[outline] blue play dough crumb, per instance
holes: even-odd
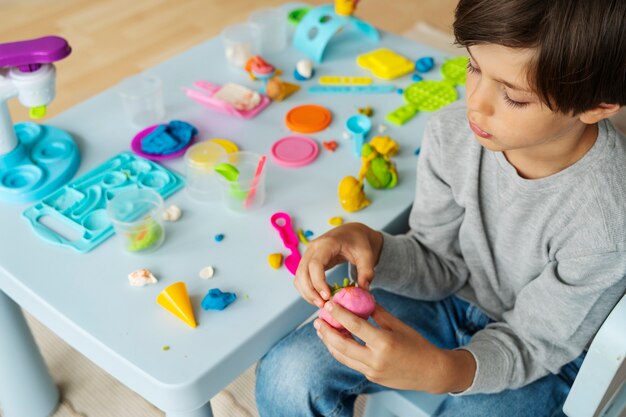
[[[224,238],[224,234],[216,234],[214,238],[216,242],[221,242]]]
[[[421,150],[421,149],[419,146],[414,152],[415,155],[419,155]]]
[[[412,75],[412,79],[414,82],[418,82],[423,80],[423,76],[422,78],[419,74],[415,73]]]
[[[179,120],[172,120],[166,125],[160,125],[141,140],[141,150],[147,154],[156,155],[167,155],[175,153],[186,147],[198,132],[197,128],[190,124]]]
[[[210,289],[208,293],[204,298],[201,303],[202,308],[205,310],[223,310],[230,304],[236,300],[236,294],[229,292],[223,292],[217,288],[213,288],[215,289]]]
[[[304,232],[304,236],[308,238],[314,235],[314,234],[311,230],[307,230]]]
[[[434,66],[434,59],[431,57],[425,57],[418,59],[415,63],[415,69],[420,72],[423,73],[429,72]]]

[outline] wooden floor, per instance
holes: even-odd
[[[146,69],[219,33],[224,26],[245,20],[254,8],[274,6],[285,2],[277,0],[51,0],[0,0],[0,43],[29,39],[54,34],[66,38],[74,50],[69,57],[57,63],[57,96],[49,107],[47,117],[51,117],[109,87],[128,76]],[[412,27],[417,21],[425,21],[438,28],[449,31],[456,0],[362,0],[356,15],[384,30],[400,34]],[[13,98],[9,104],[14,121],[27,120],[28,111]],[[309,0],[308,3],[318,5],[330,2],[321,0]]]

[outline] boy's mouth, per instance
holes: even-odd
[[[484,131],[477,125],[470,121],[469,120],[469,124],[472,131],[478,136],[487,139],[491,138],[492,135]]]

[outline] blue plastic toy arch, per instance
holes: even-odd
[[[378,42],[380,39],[379,31],[373,26],[359,19],[352,16],[343,16],[336,14],[335,10],[333,5],[325,5],[310,10],[304,17],[296,29],[293,41],[293,46],[318,63],[322,61],[325,50],[332,37],[343,28],[347,26],[353,26],[361,33],[374,42]]]

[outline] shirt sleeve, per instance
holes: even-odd
[[[441,123],[438,118],[432,116],[425,130],[417,169],[416,196],[409,219],[410,230],[407,234],[395,236],[384,234],[384,242],[372,286],[377,287],[418,299],[431,300],[440,300],[455,292],[465,284],[469,275],[462,256],[458,238],[459,230],[464,214],[464,209],[457,204],[442,168],[445,164],[440,147]]]
[[[456,395],[483,393],[492,393],[524,386],[550,373],[557,374],[561,367],[573,360],[587,347],[605,319],[626,291],[626,251],[616,251],[607,253],[590,255],[549,263],[540,275],[521,290],[512,309],[504,313],[502,321],[490,324],[484,329],[476,333],[468,345],[460,348],[472,352],[477,364],[477,369],[473,383],[467,390]]]

